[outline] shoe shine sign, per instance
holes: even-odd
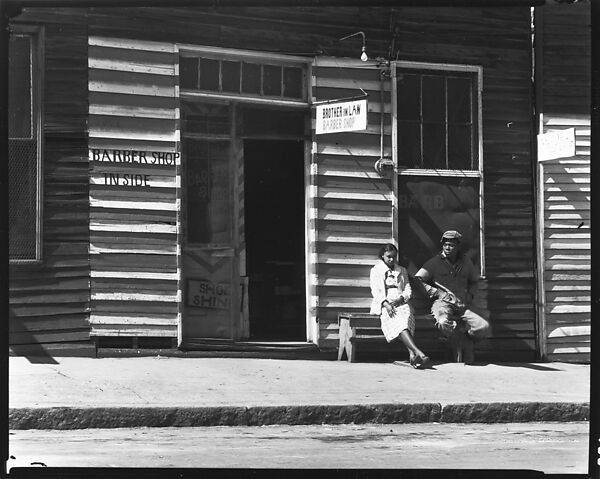
[[[365,130],[367,127],[367,99],[352,101],[321,104],[316,106],[316,134],[325,134],[352,131]]]

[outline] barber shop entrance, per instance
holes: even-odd
[[[181,92],[181,275],[183,300],[181,310],[181,345],[188,350],[211,343],[238,341],[300,342],[307,340],[306,300],[305,185],[306,141],[309,124],[309,110],[306,98],[306,73],[304,64],[276,65],[204,57],[194,52],[180,58]]]

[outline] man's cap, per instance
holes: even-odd
[[[458,231],[453,230],[449,230],[445,232],[444,232],[442,236],[440,241],[443,242],[448,239],[455,240],[460,243],[462,236]]]

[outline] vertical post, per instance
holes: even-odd
[[[547,360],[546,324],[545,317],[545,311],[546,303],[544,269],[545,260],[544,239],[544,167],[542,162],[537,161],[537,154],[535,158],[537,163],[536,168],[536,182],[538,186],[536,193],[537,195],[536,207],[537,213],[536,225],[537,249],[537,263],[536,267],[537,279],[537,322],[536,349],[541,360]]]
[[[537,144],[537,135],[544,133],[543,120],[543,19],[542,10],[538,7],[534,7],[531,14],[532,36],[532,104],[533,130],[531,148],[533,175],[533,190],[535,204],[534,213],[534,220],[535,230],[534,241],[537,253],[535,269],[536,283],[536,348],[538,359],[547,360],[546,326],[545,315],[545,294],[544,265],[545,261],[544,242],[544,168],[538,157]]]
[[[183,339],[184,335],[183,328],[183,303],[185,296],[183,291],[182,268],[183,235],[182,222],[182,208],[183,204],[182,195],[182,167],[184,159],[183,149],[181,139],[181,127],[182,123],[181,116],[181,108],[177,105],[176,112],[178,139],[176,151],[179,152],[179,163],[175,162],[176,192],[176,203],[177,207],[176,212],[177,250],[177,271],[178,295],[179,299],[177,307],[177,332],[176,345],[172,345],[181,348],[183,345]],[[174,54],[176,59],[175,66],[175,79],[176,97],[179,97],[180,86],[179,85],[180,78],[179,73],[179,49],[177,45],[174,46]]]
[[[9,319],[8,268],[9,263],[8,238],[8,217],[6,213],[8,209],[8,161],[0,161],[0,209],[3,213],[0,217],[0,248],[3,257],[2,266],[7,269],[0,276],[0,292],[1,298],[0,302],[3,306],[2,315],[4,319],[1,323],[0,329],[1,345],[3,352],[0,356],[2,363],[0,370],[0,390],[5,395],[3,403],[3,416],[8,418],[8,357]],[[0,113],[0,138],[8,138],[8,84],[9,76],[8,72],[9,46],[10,35],[9,30],[9,23],[10,13],[6,2],[0,2],[0,66]],[[0,442],[3,475],[6,475],[6,465],[9,456],[8,443],[8,434],[3,434]],[[8,141],[3,141],[0,158],[8,159]]]

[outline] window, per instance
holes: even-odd
[[[205,52],[182,51],[179,60],[179,79],[181,89],[190,92],[198,92],[221,95],[248,96],[274,100],[305,102],[307,98],[305,85],[307,76],[306,60],[301,61],[282,58],[274,60],[270,60],[265,58],[242,56],[232,53],[217,55]]]
[[[32,30],[17,30],[10,35],[9,50],[8,120],[9,152],[8,177],[9,201],[9,259],[14,262],[27,262],[41,259],[41,222],[42,199],[41,188],[42,184],[41,167],[42,141],[41,112],[41,57],[39,32]]]
[[[185,160],[183,184],[184,189],[186,222],[185,238],[186,244],[229,244],[232,236],[230,191],[231,185],[231,177],[229,164],[230,152],[230,107],[225,104],[182,102],[182,149]]]
[[[393,128],[394,135],[393,154],[398,176],[395,186],[395,203],[398,223],[396,228],[399,246],[412,263],[409,267],[416,269],[439,250],[439,240],[444,230],[459,230],[463,235],[463,248],[483,275],[485,271],[483,245],[483,205],[481,107],[481,68],[476,66],[397,62],[393,71]]]
[[[478,71],[455,71],[431,69],[396,68],[396,81],[397,165],[402,168],[432,169],[441,170],[479,170],[479,137],[478,110],[479,102]]]

